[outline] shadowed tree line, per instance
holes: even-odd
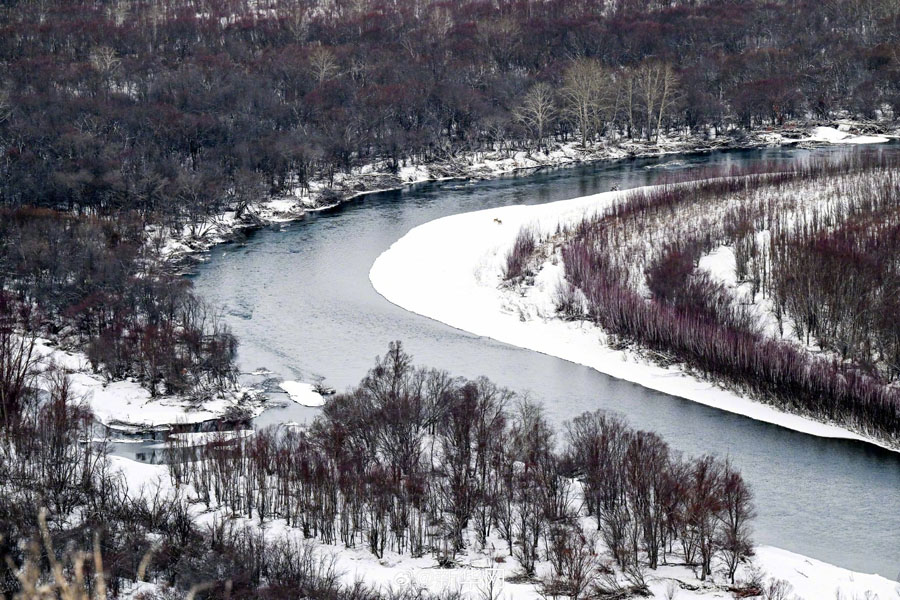
[[[819,2],[588,0],[427,2],[422,0],[366,1],[271,0],[267,2],[187,0],[118,1],[70,0],[52,3],[8,2],[0,9],[0,201],[6,205],[35,205],[86,212],[132,210],[158,221],[182,224],[271,192],[307,188],[310,178],[328,178],[361,162],[384,158],[392,165],[449,157],[458,152],[543,145],[550,139],[580,138],[586,144],[600,136],[655,140],[665,134],[772,126],[810,114],[825,120],[841,109],[863,118],[896,114],[900,101],[900,9],[890,0]]]
[[[193,295],[188,280],[157,270],[145,249],[143,227],[128,218],[85,217],[48,209],[0,209],[0,355],[6,355],[10,363],[36,357],[33,352],[34,336],[40,333],[57,337],[68,345],[85,350],[93,369],[111,381],[132,376],[154,394],[178,394],[201,401],[233,387],[236,373],[233,360],[238,343],[215,311]],[[0,417],[16,411],[16,393],[0,394]],[[23,375],[29,370],[18,364]]]

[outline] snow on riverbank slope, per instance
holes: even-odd
[[[362,195],[397,189],[413,184],[456,179],[488,179],[519,171],[548,167],[558,167],[593,161],[743,148],[756,148],[798,144],[878,144],[899,136],[897,131],[889,137],[881,135],[855,135],[849,132],[872,125],[844,120],[829,126],[791,128],[792,137],[788,137],[784,129],[751,131],[739,140],[729,135],[711,138],[695,135],[681,135],[650,141],[621,139],[604,141],[584,147],[578,141],[552,142],[546,150],[492,150],[462,153],[424,164],[409,163],[395,169],[389,161],[382,160],[356,166],[346,173],[340,172],[327,177],[315,178],[304,187],[295,187],[279,195],[253,201],[239,216],[233,208],[177,230],[152,225],[147,231],[150,243],[169,264],[176,264],[189,258],[198,259],[213,246],[235,238],[240,231],[259,226],[292,222],[313,211],[326,209]],[[510,144],[499,144],[503,148]]]
[[[823,142],[834,144],[878,144],[890,141],[888,137],[877,135],[854,135],[848,131],[846,131],[847,127],[841,128],[826,127],[817,127],[812,131],[811,136],[800,141]]]
[[[141,428],[155,428],[175,424],[192,424],[217,419],[238,409],[250,417],[255,416],[263,410],[263,402],[248,389],[236,389],[224,394],[198,403],[182,397],[152,397],[149,391],[137,382],[129,379],[107,382],[100,375],[93,373],[87,358],[83,353],[65,351],[51,345],[47,340],[37,339],[35,343],[35,354],[40,357],[39,370],[43,371],[52,364],[63,369],[69,374],[72,394],[89,406],[96,420],[106,425],[120,424]],[[39,377],[38,385],[46,388],[46,383]]]
[[[535,206],[510,206],[445,217],[417,227],[395,243],[376,260],[370,272],[370,279],[376,290],[388,300],[405,309],[475,334],[561,358],[646,387],[801,432],[824,437],[855,439],[877,443],[841,427],[786,413],[685,374],[676,367],[665,368],[651,363],[630,352],[612,349],[603,343],[604,335],[600,328],[585,322],[567,322],[555,317],[554,300],[557,284],[563,276],[562,265],[547,261],[524,295],[500,287],[505,258],[521,227],[528,226],[544,234],[552,234],[560,223],[572,223],[611,204],[621,192],[608,192],[601,194]]]

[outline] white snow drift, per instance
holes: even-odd
[[[888,137],[877,135],[854,135],[842,128],[824,127],[816,127],[812,132],[810,137],[803,141],[822,142],[836,144],[874,144],[885,143],[890,141]]]

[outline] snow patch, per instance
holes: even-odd
[[[769,546],[755,547],[756,556],[754,561],[770,578],[786,580],[792,585],[794,593],[797,597],[807,600],[815,600],[837,598],[875,598],[888,599],[900,596],[900,583],[878,575],[855,572],[782,549]],[[836,595],[839,589],[843,596]],[[874,596],[864,595],[868,592]]]
[[[316,391],[315,387],[311,384],[297,381],[283,381],[278,386],[285,391],[293,401],[304,406],[311,407],[318,407],[324,405],[325,401],[322,395]]]
[[[891,140],[887,137],[876,135],[855,135],[837,128],[823,126],[814,128],[811,136],[801,141],[822,142],[834,144],[872,144],[885,143]]]
[[[709,273],[714,280],[730,287],[737,285],[736,264],[736,258],[733,249],[727,246],[720,246],[701,258],[698,262],[698,268]]]

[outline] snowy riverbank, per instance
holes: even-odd
[[[165,430],[174,425],[188,428],[227,417],[238,419],[248,419],[256,416],[264,410],[263,398],[254,390],[241,387],[205,399],[195,400],[173,396],[153,397],[147,389],[131,379],[112,381],[106,381],[101,375],[94,373],[86,356],[82,352],[64,350],[53,345],[49,340],[35,339],[34,353],[38,361],[36,365],[38,387],[45,388],[48,383],[43,375],[51,366],[61,369],[68,374],[73,397],[89,406],[96,422],[116,430],[136,432],[159,430]]]
[[[584,147],[577,141],[551,143],[543,150],[511,150],[499,148],[492,151],[469,152],[423,164],[406,163],[392,170],[386,161],[376,161],[354,168],[348,173],[337,173],[328,181],[320,179],[311,181],[305,189],[297,188],[280,196],[264,198],[250,205],[239,216],[233,209],[213,216],[202,223],[186,226],[180,231],[155,227],[148,228],[150,240],[168,264],[176,266],[202,259],[204,253],[216,245],[239,238],[242,232],[260,227],[290,223],[310,212],[328,209],[363,195],[399,189],[413,184],[461,179],[489,179],[516,172],[596,161],[737,149],[789,146],[811,147],[835,144],[877,144],[900,138],[900,129],[889,135],[863,133],[879,126],[838,119],[827,126],[806,125],[754,131],[741,136],[727,135],[708,137],[693,135],[665,138],[658,141],[632,140],[603,141]]]
[[[693,137],[663,140],[659,143],[621,141],[615,144],[600,143],[584,149],[575,142],[553,145],[543,152],[499,151],[466,154],[425,165],[407,165],[392,173],[383,162],[372,163],[335,176],[334,181],[315,181],[310,183],[309,189],[274,198],[266,198],[248,207],[240,217],[233,209],[177,232],[157,227],[148,228],[148,243],[159,252],[159,258],[172,268],[179,268],[187,262],[201,260],[205,252],[214,246],[240,237],[241,232],[257,227],[290,222],[311,211],[324,209],[361,195],[423,182],[453,179],[480,179],[496,177],[516,171],[576,164],[582,162],[619,159],[631,156],[649,156],[730,148],[748,148],[794,144],[815,145],[819,144],[886,141],[884,137],[856,136],[848,131],[858,129],[857,125],[845,123],[834,127],[755,132],[740,140],[726,135],[712,140]],[[85,379],[85,391],[101,422],[117,421],[137,425],[162,422],[173,419],[183,422],[204,421],[224,414],[234,402],[210,401],[198,409],[194,404],[178,398],[153,399],[135,382],[123,381],[106,384],[87,370],[82,370],[77,377]],[[310,396],[299,403],[319,404],[321,399]],[[253,412],[263,410],[258,405]]]
[[[414,228],[377,259],[370,272],[370,278],[376,290],[390,301],[406,309],[469,332],[587,366],[614,377],[720,409],[816,436],[859,440],[882,444],[839,426],[784,412],[687,374],[677,366],[665,367],[654,364],[634,352],[613,349],[604,343],[605,336],[601,329],[588,322],[562,320],[555,315],[555,293],[563,274],[562,265],[552,258],[543,264],[532,285],[521,290],[502,285],[502,272],[506,256],[521,228],[526,226],[546,235],[553,234],[559,224],[572,223],[609,205],[620,196],[620,192],[609,192],[576,199],[535,206],[510,206],[446,217]]]
[[[441,567],[432,555],[414,558],[387,550],[381,559],[375,558],[363,544],[349,549],[341,545],[329,545],[310,539],[302,542],[312,545],[324,568],[333,566],[340,579],[348,585],[358,581],[384,590],[424,589],[434,593],[456,590],[466,599],[483,599],[486,584],[493,582],[496,600],[538,600],[546,598],[535,583],[505,581],[516,576],[518,569],[517,561],[508,554],[505,542],[493,536],[488,542],[492,548],[486,551],[478,551],[474,540],[470,540],[469,549],[457,556],[456,564],[450,568]],[[890,600],[896,597],[899,584],[882,576],[852,571],[771,546],[758,546],[750,563],[742,566],[738,573],[738,581],[746,581],[755,569],[765,584],[781,580],[788,583],[783,600],[820,600],[842,598],[849,600],[866,598]],[[646,572],[648,586],[654,599],[707,600],[733,597],[721,575],[713,581],[701,582],[690,568],[678,565],[661,565],[659,569]],[[142,464],[118,457],[110,457],[114,468],[122,471],[131,492],[158,489],[163,496],[182,494],[191,499],[196,493],[190,483],[175,489],[166,466]],[[260,524],[258,520],[230,516],[233,525],[261,531],[270,542],[284,538],[303,540],[302,529],[289,527],[281,518]],[[227,510],[217,508],[205,509],[202,503],[195,503],[190,510],[198,523],[211,525],[227,516]],[[138,592],[163,591],[159,584],[142,583],[135,586],[130,597],[135,598]],[[547,561],[539,561],[538,575],[547,575],[551,568]],[[584,527],[592,527],[591,519],[585,519]]]

